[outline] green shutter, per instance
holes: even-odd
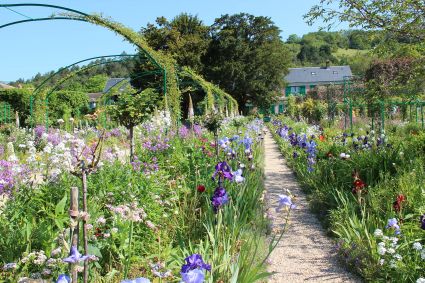
[[[275,106],[272,104],[270,107],[270,114],[275,114]]]
[[[305,95],[306,93],[306,86],[300,86],[300,94]]]
[[[310,90],[314,89],[315,87],[315,85],[310,85]]]
[[[283,113],[284,111],[284,105],[283,104],[279,104],[279,113]]]
[[[285,95],[286,97],[290,95],[291,93],[291,87],[289,86],[287,86],[285,90]]]

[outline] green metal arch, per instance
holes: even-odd
[[[98,56],[85,59],[71,64],[61,68],[48,77],[39,85],[35,88],[32,95],[34,96],[47,82],[55,76],[59,74],[72,67],[85,62],[93,60],[109,58],[120,57],[134,57],[139,56],[136,54],[132,55],[134,54],[129,55],[125,54],[122,54],[118,55],[110,55]],[[115,62],[122,61],[120,60],[116,60],[118,61],[113,61]]]

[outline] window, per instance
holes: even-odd
[[[333,74],[336,75],[338,74],[338,71],[333,71]]]
[[[300,87],[298,86],[291,86],[291,93],[300,93]]]
[[[315,72],[311,72],[312,77],[313,76],[316,76],[318,74]]]

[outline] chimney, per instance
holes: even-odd
[[[327,70],[330,66],[330,60],[326,60],[326,68]]]

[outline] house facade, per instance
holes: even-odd
[[[109,93],[115,86],[119,86],[119,91],[123,91],[124,90],[126,85],[123,81],[129,81],[129,79],[127,78],[110,78],[106,83],[104,88],[102,92],[98,93],[89,93],[87,94],[89,98],[89,109],[91,110],[95,110],[103,94]]]
[[[342,84],[345,78],[353,76],[352,74],[350,66],[328,66],[324,67],[311,67],[293,68],[289,68],[289,72],[285,79],[287,85],[285,89],[282,93],[282,97],[280,98],[279,102],[271,106],[270,113],[274,114],[283,113],[285,108],[285,102],[287,97],[293,95],[304,96],[311,90],[317,86],[321,86],[333,84]]]

